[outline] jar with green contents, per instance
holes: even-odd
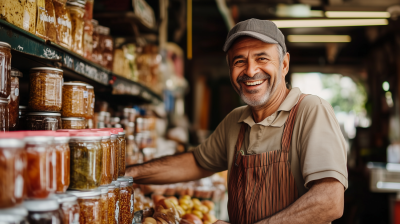
[[[103,153],[101,143],[102,138],[101,133],[90,131],[77,131],[73,132],[70,132],[71,137],[69,145],[70,147],[70,158],[71,162],[70,171],[71,169],[70,178],[70,183],[69,188],[72,189],[81,190],[94,189],[100,186],[101,177],[102,171],[103,157]]]
[[[77,197],[80,211],[79,218],[79,223],[82,224],[101,224],[101,208],[100,204],[101,196],[101,192],[98,188],[93,190],[87,191],[67,191],[68,194],[71,194]]]

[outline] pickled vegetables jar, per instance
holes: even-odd
[[[118,182],[120,182],[120,216],[119,223],[124,224],[128,224],[132,223],[133,218],[134,214],[134,196],[133,183],[130,183],[129,179],[122,177],[123,178],[118,178]]]
[[[83,55],[83,45],[84,25],[85,3],[86,2],[82,0],[78,0],[76,1],[68,1],[67,3],[67,7],[70,13],[72,26],[72,50],[77,53],[81,55]]]
[[[9,101],[5,98],[0,98],[0,132],[4,132],[9,131],[9,112],[8,105]]]
[[[31,112],[26,114],[26,121],[25,125],[27,130],[50,130],[55,131],[62,128],[61,113],[42,112]]]
[[[71,138],[69,143],[70,149],[70,165],[71,163],[70,170],[71,168],[70,177],[70,189],[84,190],[97,188],[100,184],[102,171],[103,157],[103,153],[101,145],[101,140],[102,138],[101,133],[90,131],[76,131],[70,132]]]
[[[59,193],[64,193],[67,189],[69,185],[70,181],[70,151],[69,146],[70,134],[67,132],[55,132],[54,134],[53,132],[54,138],[54,142],[53,146],[55,151],[56,165],[56,192]]]
[[[98,188],[93,190],[87,191],[67,191],[68,194],[71,194],[77,197],[80,211],[79,218],[79,223],[82,224],[101,224],[101,208],[100,206],[101,192]]]
[[[28,220],[30,224],[59,223],[63,223],[61,218],[61,214],[59,210],[59,204],[57,200],[57,198],[46,198],[48,199],[34,200],[25,200],[24,202],[24,206],[28,211],[29,212],[28,216]]]
[[[18,130],[17,129],[18,124],[19,106],[20,97],[19,92],[19,78],[23,76],[22,72],[12,67],[10,80],[11,84],[11,89],[8,108],[9,108],[8,116],[9,118],[9,130],[12,131]]]
[[[32,68],[30,72],[30,85],[29,92],[30,90],[28,108],[32,111],[50,111],[57,112],[61,110],[62,102],[63,70],[49,67],[39,67],[35,68]]]
[[[108,208],[109,204],[108,193],[108,189],[107,185],[103,186],[100,186],[99,189],[101,192],[100,204],[101,220],[101,224],[108,224]]]
[[[85,129],[86,123],[85,118],[77,117],[63,117],[65,118],[61,118],[62,122],[62,128],[65,129]]]
[[[126,144],[125,133],[123,132],[119,132],[118,134],[118,138],[120,146],[119,155],[119,177],[124,176],[125,176],[126,166]]]
[[[65,117],[85,117],[87,112],[88,95],[87,88],[85,83],[67,82],[65,82],[62,89],[62,116]]]
[[[72,48],[71,47],[72,37],[72,30],[71,17],[69,11],[66,6],[66,1],[68,0],[53,0],[54,7],[55,11],[56,22],[57,36],[57,43],[62,46],[68,49]]]
[[[21,133],[12,133],[8,132],[6,133],[0,133],[0,201],[0,208],[11,207],[21,203],[26,195],[25,182],[27,164],[27,160],[25,150],[24,151],[25,144],[23,140],[24,135]]]
[[[61,213],[62,211],[63,216],[62,216],[64,224],[75,224],[79,223],[79,218],[80,210],[79,205],[77,201],[77,197],[71,194],[56,194],[57,200],[60,205]]]
[[[5,42],[0,42],[0,98],[6,98],[10,95],[11,87],[10,77],[11,69],[11,56],[12,58],[11,51],[11,45]]]

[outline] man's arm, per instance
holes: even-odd
[[[134,177],[135,183],[142,184],[164,184],[171,183],[184,182],[198,179],[212,175],[214,172],[206,170],[199,165],[196,161],[194,156],[192,152],[190,152],[177,155],[164,157],[147,162],[143,164],[128,166],[126,170],[126,175]]]

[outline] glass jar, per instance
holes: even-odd
[[[11,45],[5,42],[0,42],[0,98],[6,98],[10,95],[11,87],[10,77],[11,69],[11,57],[12,59],[11,50]]]
[[[71,33],[72,31],[71,17],[68,10],[66,6],[66,1],[68,0],[53,0],[54,7],[55,11],[56,22],[57,36],[57,43],[62,46],[68,49],[72,48],[71,47],[71,43],[72,37]]]
[[[23,140],[27,143],[25,148],[27,156],[27,193],[28,197],[33,198],[45,198],[55,191],[55,181],[54,177],[55,171],[55,164],[52,162],[54,149],[52,146],[54,139],[52,132],[40,131],[33,132],[25,132],[26,136]]]
[[[139,162],[139,150],[136,144],[135,139],[133,135],[128,135],[127,138],[127,156],[126,163],[127,165],[138,164]]]
[[[95,99],[94,87],[90,85],[87,85],[88,96],[87,105],[87,109],[86,118],[88,119],[92,119],[94,115],[94,111]]]
[[[116,194],[115,193],[115,188],[116,188],[115,184],[110,184],[108,185],[104,185],[101,187],[107,187],[108,189],[108,210],[107,208],[108,214],[107,216],[108,220],[107,224],[113,224],[115,221],[115,214],[117,203],[118,198]]]
[[[10,208],[4,209],[0,209],[0,219],[2,224],[26,224],[27,222],[28,211],[21,205],[22,206],[18,206]]]
[[[119,177],[124,176],[125,176],[126,166],[126,144],[125,133],[123,132],[119,132],[118,134],[118,138],[120,147],[119,154]]]
[[[70,143],[69,141],[71,158],[70,167],[71,171],[70,176],[70,188],[80,190],[94,189],[100,186],[101,177],[102,171],[103,157],[101,143],[102,138],[100,133],[85,131],[76,131],[74,132],[70,132],[71,138]]]
[[[8,117],[9,119],[8,111],[9,113],[8,106],[9,101],[5,98],[0,98],[0,132],[4,132],[9,131],[9,122]]]
[[[67,189],[69,187],[70,179],[70,150],[69,146],[70,134],[67,132],[57,132],[52,134],[54,134],[54,142],[53,146],[56,154],[56,164],[55,162],[56,170],[56,193],[64,193]]]
[[[115,185],[114,192],[114,193],[116,197],[115,205],[114,220],[111,222],[109,223],[117,224],[119,223],[120,209],[120,183],[117,181],[113,181],[112,184]]]
[[[101,224],[108,224],[108,205],[109,207],[108,198],[108,187],[106,186],[101,186],[99,188],[101,192],[100,204],[101,220]]]
[[[101,205],[100,207],[101,192],[98,188],[94,190],[88,191],[67,191],[68,194],[72,194],[78,198],[78,203],[80,208],[79,223],[82,224],[101,224]]]
[[[101,181],[101,185],[106,185],[111,183],[112,181],[112,177],[110,172],[111,158],[111,135],[109,131],[100,131],[98,132],[103,134],[101,142],[103,153],[103,167]]]
[[[30,72],[30,86],[29,91],[30,91],[28,107],[31,111],[50,111],[57,112],[61,110],[62,100],[63,73],[64,72],[60,69],[45,67],[39,67],[37,68],[32,68]]]
[[[12,207],[18,204],[22,203],[24,197],[26,196],[25,181],[27,162],[26,154],[24,148],[26,144],[22,141],[23,137],[23,133],[12,133],[9,132],[5,133],[0,133],[0,201],[0,208]]]
[[[85,118],[77,117],[63,117],[65,118],[61,118],[62,122],[62,128],[65,129],[85,129],[86,125]]]
[[[52,0],[40,0],[42,1],[37,1],[37,14],[36,31],[36,35],[44,39],[49,40],[53,42],[56,42],[57,38],[56,32],[55,14],[54,7]]]
[[[133,179],[131,184],[129,180],[130,179],[123,177],[122,178],[118,178],[118,182],[120,182],[120,216],[119,223],[124,224],[131,224],[133,220],[134,214],[134,198],[133,181]]]
[[[28,112],[26,116],[26,130],[50,130],[55,131],[62,128],[61,114],[60,113],[40,112]]]
[[[116,134],[112,133],[111,136],[110,140],[111,142],[111,159],[112,163],[110,169],[111,167],[111,173],[113,178],[111,179],[116,180],[117,180],[118,176],[118,165],[119,159],[118,155],[119,147],[118,134]]]
[[[69,194],[56,194],[57,200],[60,206],[60,209],[62,214],[63,224],[78,224],[79,222],[79,218],[80,210],[79,205],[77,201],[77,197],[73,195]]]
[[[9,131],[13,131],[17,130],[18,123],[19,105],[20,98],[19,91],[19,78],[23,76],[22,72],[12,67],[11,72],[11,78],[10,76],[11,87],[10,98],[8,108],[9,106],[9,114],[8,112],[9,119],[8,117],[9,123]]]
[[[59,210],[59,203],[57,202],[57,198],[52,197],[50,198],[38,200],[25,200],[23,205],[27,209],[29,213],[28,216],[28,220],[30,224],[57,224],[62,223],[61,214]]]
[[[84,23],[84,17],[85,11],[84,6],[85,8],[85,2],[83,1],[68,1],[67,3],[67,7],[70,13],[72,26],[72,50],[77,53],[81,55],[83,55],[83,45]]]
[[[62,116],[65,117],[85,117],[87,112],[87,106],[88,94],[86,86],[86,84],[82,83],[69,82],[65,82],[63,87],[62,90]]]

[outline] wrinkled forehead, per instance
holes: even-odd
[[[275,54],[277,54],[276,46],[277,44],[270,43],[266,43],[255,38],[247,36],[245,36],[238,38],[232,45],[232,47],[228,50],[227,55],[228,59],[230,59],[235,56],[244,53],[251,51],[269,52],[267,54],[279,56]]]

